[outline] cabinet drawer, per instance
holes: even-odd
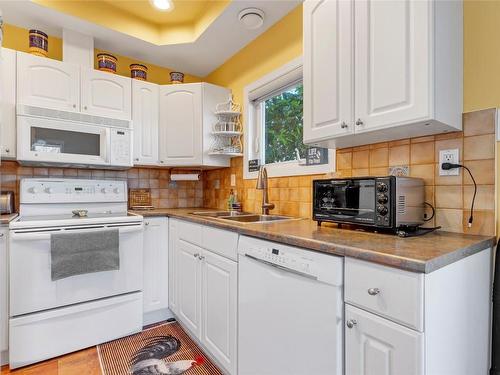
[[[201,225],[185,221],[178,221],[178,238],[186,242],[201,246],[202,242],[202,227]]]
[[[345,301],[383,316],[389,319],[417,330],[423,331],[423,274],[414,273],[350,258],[345,258]]]
[[[213,251],[213,252],[233,260],[237,260],[237,252],[238,234],[234,232],[219,229],[207,226],[203,226],[202,233],[203,244],[203,248]]]

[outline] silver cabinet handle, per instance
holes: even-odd
[[[139,158],[135,158],[135,161],[139,161]]]
[[[359,126],[363,125],[363,121],[362,120],[358,118],[358,119],[355,124],[358,126]]]
[[[380,293],[380,289],[378,288],[369,288],[368,290],[368,294],[372,296],[378,295]]]
[[[4,233],[0,233],[0,238],[4,237]]]
[[[344,120],[341,124],[341,128],[344,128],[342,129],[348,128],[348,126],[346,122]]]
[[[199,259],[200,255],[199,253],[197,253],[193,254],[194,257]]]
[[[199,256],[198,259],[200,260],[204,260],[205,258],[205,256]]]
[[[351,329],[355,326],[357,325],[357,321],[355,319],[351,319],[347,321],[346,324],[349,329]]]

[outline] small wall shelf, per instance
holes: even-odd
[[[241,106],[233,102],[232,95],[227,102],[221,103],[216,106],[215,114],[217,118],[217,123],[214,124],[212,133],[213,137],[213,141],[209,155],[232,157],[243,156],[241,136],[243,135],[241,121],[240,122],[241,110]]]

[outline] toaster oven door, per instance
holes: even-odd
[[[328,220],[338,222],[347,222],[371,225],[374,225],[376,220],[376,187],[374,179],[349,179],[347,180],[334,180],[319,182],[315,185],[314,196],[314,218],[318,220]]]

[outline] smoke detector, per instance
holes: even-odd
[[[238,18],[241,23],[248,29],[255,29],[259,28],[263,25],[264,21],[264,12],[257,8],[247,8],[239,12]]]

